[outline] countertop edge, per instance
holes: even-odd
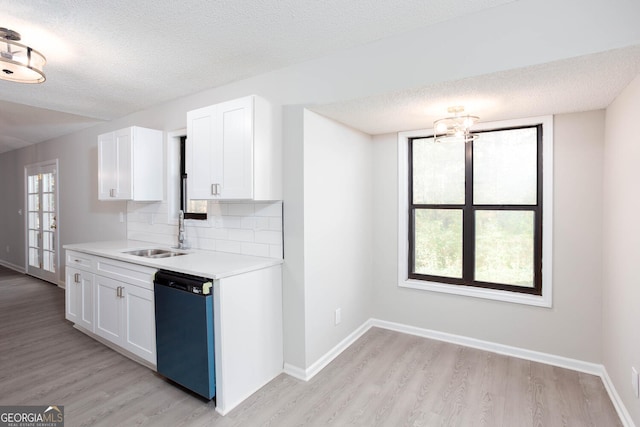
[[[194,249],[180,250],[164,245],[140,241],[125,240],[127,241],[116,241],[80,243],[63,245],[63,249],[79,252],[152,268],[172,271],[180,273],[204,277],[216,280],[251,272],[283,264],[284,259],[260,257],[223,252]],[[181,258],[186,261],[186,258],[180,257],[152,259],[122,253],[125,251],[146,248],[163,248],[187,253],[185,257],[191,255],[199,257],[194,261],[191,257],[192,264],[188,267],[179,266],[177,259]],[[211,268],[212,263],[207,259],[210,255],[215,261],[215,257],[224,258],[231,261],[232,267],[219,267]],[[197,266],[199,260],[201,260],[202,267]]]

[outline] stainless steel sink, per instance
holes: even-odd
[[[123,253],[131,255],[149,258],[165,258],[179,256],[187,254],[183,252],[177,252],[165,249],[153,248],[155,249],[144,249],[128,251],[123,252]]]

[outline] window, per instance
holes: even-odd
[[[486,124],[476,132],[477,139],[467,142],[451,139],[436,143],[428,131],[400,134],[399,140],[401,200],[399,238],[400,285],[409,287],[541,305],[550,306],[550,269],[551,233],[543,231],[550,225],[550,211],[551,175],[547,171],[552,165],[551,138],[545,134],[552,132],[551,119],[541,121]]]
[[[180,208],[184,213],[184,218],[188,219],[207,220],[207,200],[188,200],[187,197],[187,184],[188,186],[186,168],[186,136],[181,136],[180,139]]]

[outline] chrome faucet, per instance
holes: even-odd
[[[179,210],[178,221],[178,249],[186,249],[187,247],[185,240],[184,218],[184,214],[183,210]]]

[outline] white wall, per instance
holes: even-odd
[[[396,135],[385,135],[374,138],[374,240],[374,286],[373,317],[434,330],[596,363],[601,362],[601,278],[602,158],[604,134],[604,111],[555,116],[554,121],[554,212],[553,307],[552,309],[402,288],[397,284],[397,174]]]
[[[304,271],[307,343],[306,352],[307,367],[315,362],[339,342],[364,323],[370,316],[370,307],[372,272],[372,171],[372,154],[371,137],[309,111],[304,112]],[[339,325],[334,325],[334,313],[337,308],[341,308],[342,320]]]
[[[638,218],[640,203],[638,184],[640,180],[640,135],[637,130],[640,113],[640,75],[627,88],[606,110],[606,134],[604,170],[604,260],[603,355],[604,364],[620,396],[636,424],[640,426],[640,402],[632,392],[630,377],[631,367],[640,368],[640,341],[638,333],[640,322],[640,278],[638,274],[640,266],[640,222]]]

